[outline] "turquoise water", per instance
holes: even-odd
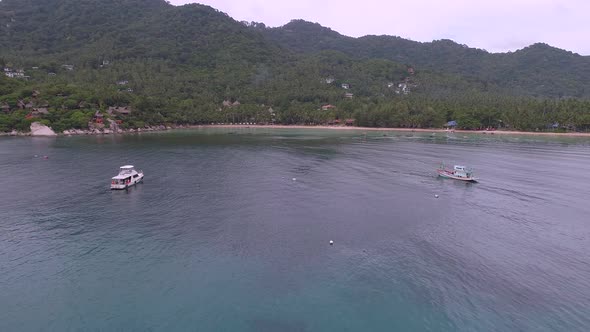
[[[341,131],[244,129],[210,129],[123,136],[43,138],[0,138],[0,267],[0,331],[188,331],[588,331],[590,327],[590,166],[590,140],[468,135]],[[441,161],[471,165],[482,182],[471,185],[435,178],[435,170]],[[146,173],[145,183],[126,191],[109,191],[109,181],[120,165],[131,163]]]

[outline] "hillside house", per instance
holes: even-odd
[[[347,90],[350,89],[350,85],[346,83],[345,83],[341,84],[341,86],[342,88]]]
[[[345,93],[344,96],[346,99],[353,99],[354,95],[351,93]]]
[[[102,124],[104,122],[104,118],[103,114],[99,113],[101,112],[97,110],[93,116],[93,122],[94,122],[98,124]]]
[[[326,78],[324,80],[326,84],[332,84],[335,80],[334,78],[330,77]]]
[[[224,100],[222,103],[222,107],[224,107],[228,108],[240,106],[240,102],[236,100],[236,101],[232,103],[230,100]]]
[[[56,76],[57,74],[53,72],[49,72],[48,75],[49,76]]]
[[[458,125],[457,121],[453,120],[448,122],[447,122],[444,127],[451,129],[454,129]]]
[[[30,113],[35,117],[36,117],[49,114],[49,112],[48,108],[42,107],[38,108],[33,108],[33,111]]]
[[[345,125],[348,126],[354,126],[355,122],[355,120],[353,119],[346,119],[345,121]]]
[[[404,94],[406,95],[410,93],[410,88],[408,84],[406,83],[400,83],[399,85],[398,83],[398,88],[396,89],[396,93],[399,94]]]
[[[5,77],[6,76],[10,78],[25,78],[25,75],[24,70],[20,69],[14,69],[7,67],[5,67],[4,70]]]
[[[107,113],[110,115],[115,115],[119,114],[120,115],[129,115],[132,111],[130,107],[128,106],[124,106],[126,107],[110,107],[107,109]]]
[[[413,67],[408,67],[407,70],[408,74],[413,75],[414,75],[415,71]]]
[[[320,108],[324,111],[326,111],[336,108],[336,106],[329,104],[328,105],[324,105]]]
[[[63,67],[61,68],[63,68],[68,71],[70,71],[74,70],[74,65],[69,64],[65,64],[61,66]]]
[[[0,105],[0,110],[4,113],[10,113],[11,109],[9,105],[6,103],[4,103]]]
[[[33,108],[33,103],[31,102],[27,102],[23,100],[18,100],[17,103],[17,107],[21,109],[29,109]]]
[[[119,81],[115,84],[120,85],[121,85],[121,86],[129,84],[129,81],[127,80],[122,80],[120,81]]]

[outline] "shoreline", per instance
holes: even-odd
[[[303,125],[196,125],[178,129],[197,128],[225,128],[248,129],[261,129],[265,128],[272,129],[318,129],[322,130],[371,131],[404,132],[431,133],[456,133],[492,135],[534,135],[542,136],[585,137],[590,137],[590,132],[570,132],[566,133],[546,132],[515,131],[509,130],[497,130],[493,131],[477,130],[457,130],[435,129],[413,128],[388,128],[366,127],[342,126],[327,126],[321,125],[317,126]]]
[[[565,133],[547,132],[539,132],[504,130],[487,131],[483,130],[450,130],[434,128],[433,129],[415,128],[388,128],[366,127],[343,126],[309,125],[256,125],[238,124],[236,125],[181,125],[172,127],[156,126],[145,128],[128,129],[119,131],[77,130],[74,129],[55,134],[58,137],[83,136],[112,135],[119,135],[134,134],[146,132],[161,132],[186,129],[202,129],[207,128],[238,129],[296,129],[311,130],[360,131],[383,132],[405,132],[428,133],[458,133],[469,134],[492,135],[511,135],[534,136],[569,137],[590,137],[590,132],[569,132]],[[33,137],[49,137],[51,136],[34,135],[30,132],[0,132],[0,137],[30,136]]]

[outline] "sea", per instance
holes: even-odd
[[[116,136],[40,137],[0,137],[0,331],[486,331],[590,331],[590,138],[345,130],[240,128],[208,128]],[[124,191],[110,191],[110,179],[126,163],[146,173],[144,182]],[[436,168],[442,163],[472,167],[479,183],[465,183],[436,177]]]

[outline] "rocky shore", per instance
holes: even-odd
[[[61,133],[56,133],[49,127],[37,122],[31,123],[31,130],[28,132],[23,132],[14,130],[10,132],[0,132],[0,136],[43,136],[47,137],[56,136],[72,136],[95,135],[103,135],[122,134],[135,133],[148,132],[163,131],[181,128],[189,128],[189,126],[166,126],[162,125],[156,126],[147,126],[143,128],[134,128],[128,129],[116,128],[115,130],[107,128],[98,129],[100,128],[86,129],[85,130],[79,129],[73,129],[65,130]]]
[[[73,129],[62,131],[64,132],[60,134],[64,136],[85,135],[107,135],[114,134],[135,133],[146,132],[163,131],[170,130],[178,128],[183,128],[183,126],[175,126],[173,127],[161,125],[159,126],[147,126],[143,128],[120,129],[113,130],[108,128],[100,129],[96,128],[83,130],[79,129]]]

